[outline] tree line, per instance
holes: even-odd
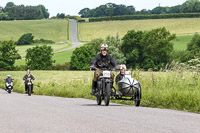
[[[42,19],[49,18],[49,14],[48,9],[44,8],[46,7],[42,5],[34,6],[28,6],[20,5],[16,5],[12,2],[8,2],[4,8],[2,7],[0,7],[0,20],[31,20]]]
[[[136,11],[135,7],[133,6],[128,6],[122,5],[124,4],[119,5],[112,3],[108,3],[104,5],[100,5],[100,6],[93,9],[85,8],[79,11],[79,15],[84,18],[93,17],[101,17],[108,16],[112,17],[113,16],[130,15],[140,15],[157,14],[162,14],[179,13],[193,13],[200,12],[200,1],[198,0],[187,0],[187,1],[180,5],[178,5],[170,7],[166,7],[158,6],[154,8],[151,10],[142,9],[141,11]]]

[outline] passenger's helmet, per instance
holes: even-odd
[[[11,75],[7,75],[9,79],[11,76]]]
[[[125,71],[126,69],[126,65],[125,64],[121,64],[120,66],[120,70],[124,69]]]
[[[108,50],[108,45],[106,44],[102,44],[101,46],[101,50]]]

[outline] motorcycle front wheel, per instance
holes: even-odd
[[[110,99],[111,91],[110,83],[107,83],[106,86],[105,94],[104,99],[105,105],[108,106],[109,104]]]
[[[99,95],[96,96],[97,100],[97,105],[101,105],[102,99],[103,98]]]
[[[28,89],[28,95],[31,96],[31,86],[29,84]]]

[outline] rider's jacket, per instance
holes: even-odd
[[[124,74],[119,73],[116,78],[115,81],[116,82],[121,81],[119,80],[123,80],[121,79],[126,75]]]
[[[32,76],[34,75],[29,74],[28,76],[27,74],[23,77],[23,81],[24,79],[26,84],[27,82],[27,78],[32,78],[30,79],[34,80],[36,79]]]
[[[12,82],[12,78],[7,78],[6,81],[7,83],[11,83]]]
[[[104,70],[110,70],[115,67],[118,66],[118,65],[114,58],[108,54],[105,56],[104,57],[101,53],[97,55],[92,59],[90,66],[94,66],[99,69]]]

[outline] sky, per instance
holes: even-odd
[[[135,7],[137,12],[143,9],[152,9],[160,5],[161,6],[173,6],[181,4],[185,2],[187,0],[12,0],[0,0],[0,6],[5,7],[6,3],[10,2],[14,2],[15,5],[20,5],[22,4],[26,6],[29,5],[35,6],[41,4],[45,6],[48,10],[50,14],[50,18],[52,16],[56,16],[57,13],[64,13],[67,15],[78,15],[78,13],[81,9],[85,8],[89,8],[92,9],[104,4],[108,3],[123,4],[127,6],[131,5]]]

